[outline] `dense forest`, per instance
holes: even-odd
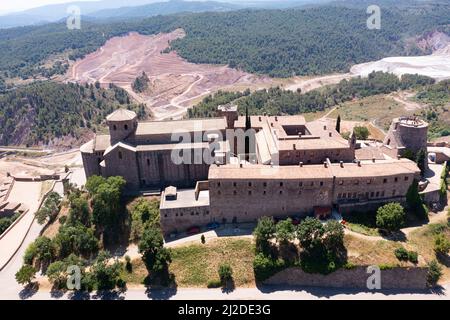
[[[106,89],[100,88],[98,82],[94,85],[63,84],[47,81],[42,82],[38,81],[23,87],[0,94],[0,145],[17,144],[37,144],[42,143],[47,144],[51,143],[53,138],[63,138],[69,136],[78,139],[83,132],[96,131],[103,122],[106,116],[114,110],[120,107],[131,109],[137,112],[140,118],[145,118],[145,106],[130,103],[130,98],[126,91],[113,85]]]
[[[293,75],[316,74],[345,71],[353,64],[381,58],[390,55],[404,55],[422,53],[408,38],[430,31],[437,30],[450,34],[448,19],[450,15],[450,5],[426,3],[399,8],[393,5],[382,7],[382,26],[380,30],[369,30],[365,24],[368,16],[364,7],[324,6],[301,9],[277,10],[242,10],[229,12],[185,14],[152,17],[142,20],[133,20],[114,23],[96,23],[83,21],[81,30],[68,30],[63,23],[0,30],[0,77],[9,78],[18,76],[24,78],[65,72],[65,63],[51,69],[42,69],[43,62],[54,54],[65,53],[73,60],[79,58],[103,45],[111,37],[123,35],[131,31],[136,31],[145,34],[152,34],[171,31],[177,28],[183,28],[187,34],[185,38],[174,41],[171,48],[190,61],[200,63],[213,63],[228,64],[250,72],[266,74],[279,77],[288,77]]]
[[[265,113],[273,115],[289,115],[310,112],[321,111],[325,109],[356,98],[363,98],[369,96],[380,94],[387,94],[402,89],[419,88],[426,84],[430,84],[435,83],[433,79],[428,77],[416,75],[405,75],[400,79],[396,76],[392,74],[380,72],[373,72],[366,78],[359,77],[348,80],[342,80],[339,84],[322,88],[304,93],[285,90],[277,87],[266,90],[261,90],[251,93],[248,90],[241,93],[233,93],[220,91],[214,95],[206,97],[202,102],[193,108],[189,109],[188,116],[192,118],[210,117],[217,116],[217,106],[223,104],[233,102],[238,105],[240,113],[243,114],[247,108],[250,114],[261,114]]]

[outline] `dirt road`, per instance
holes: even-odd
[[[179,29],[170,33],[148,36],[132,33],[126,36],[112,38],[100,49],[75,63],[68,72],[67,81],[75,81],[81,83],[92,83],[98,81],[104,86],[113,83],[125,89],[135,100],[148,106],[156,120],[182,117],[194,100],[223,88],[231,86],[239,86],[257,88],[263,88],[271,85],[274,81],[267,77],[253,75],[227,66],[190,63],[178,56],[176,52],[164,53],[170,42],[185,36],[184,30]],[[145,71],[151,81],[150,89],[144,93],[134,93],[131,87],[133,80]]]

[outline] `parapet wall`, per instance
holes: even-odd
[[[367,280],[373,273],[367,273],[367,267],[360,266],[353,269],[340,269],[328,275],[316,274],[310,274],[305,272],[299,268],[288,268],[276,274],[262,283],[268,285],[302,286],[311,287],[355,288],[362,289],[367,289]],[[381,270],[381,289],[425,289],[427,286],[427,274],[428,268],[418,267],[396,267],[391,269]]]

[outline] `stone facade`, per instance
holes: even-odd
[[[394,155],[401,156],[405,155],[405,152],[409,151],[415,154],[421,150],[427,151],[427,144],[428,124],[422,120],[416,117],[401,117],[393,120],[388,133],[384,141],[385,147],[394,151]]]
[[[91,141],[81,147],[86,176],[101,175],[106,177],[118,175],[124,177],[127,182],[127,190],[136,191],[144,189],[163,189],[170,186],[181,188],[168,198],[162,191],[161,206],[161,223],[166,234],[175,231],[182,231],[193,226],[200,226],[213,222],[253,222],[263,216],[304,216],[319,212],[330,214],[332,208],[343,211],[373,210],[384,203],[394,201],[404,202],[407,191],[412,182],[421,175],[415,162],[405,159],[397,159],[398,151],[407,148],[415,152],[426,146],[426,123],[415,118],[400,118],[395,120],[384,145],[369,150],[371,155],[378,154],[374,159],[355,160],[357,145],[354,134],[349,140],[343,139],[328,120],[317,120],[309,123],[301,116],[250,116],[251,133],[243,132],[246,126],[246,118],[238,115],[236,106],[219,107],[220,118],[154,122],[138,122],[134,113],[127,110],[118,110],[106,118],[110,135],[98,135]],[[247,148],[242,139],[249,139],[251,145]],[[357,152],[364,159],[364,152]]]
[[[280,272],[263,282],[265,285],[303,286],[310,287],[355,288],[368,290],[367,285],[367,280],[372,273],[367,273],[367,267],[356,267],[353,269],[340,269],[328,275],[306,273],[299,268],[288,268]],[[381,290],[388,289],[427,289],[427,276],[428,268],[418,267],[396,267],[391,269],[381,270]]]

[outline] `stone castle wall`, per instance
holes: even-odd
[[[353,269],[340,269],[328,275],[316,274],[310,274],[305,272],[299,268],[288,268],[276,274],[262,283],[268,285],[299,286],[314,287],[349,288],[367,289],[367,280],[372,273],[367,273],[367,267],[357,267]],[[415,267],[405,268],[407,267],[396,267],[391,269],[381,270],[381,289],[425,289],[427,286],[427,268]]]

